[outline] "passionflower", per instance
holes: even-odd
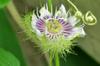
[[[72,42],[75,38],[80,37],[84,37],[86,35],[84,29],[84,24],[80,24],[79,26],[75,26],[80,22],[80,18],[79,20],[75,15],[73,15],[68,11],[66,11],[66,10],[63,4],[62,4],[60,8],[54,13],[56,14],[53,14],[53,13],[49,11],[47,6],[42,7],[39,12],[38,11],[36,15],[35,12],[33,12],[31,25],[32,25],[33,32],[35,32],[41,44],[40,46],[43,48],[44,52],[49,52],[54,54],[56,53],[60,54],[64,54],[66,52],[70,52],[71,46],[73,46],[73,42]]]
[[[26,15],[25,14],[24,20],[25,21],[21,23],[27,35],[30,38],[44,51],[42,52],[49,54],[49,66],[53,66],[52,59],[56,60],[55,61],[55,66],[60,66],[59,55],[65,56],[67,52],[68,53],[72,53],[71,48],[72,47],[77,45],[74,44],[74,40],[76,43],[77,39],[77,38],[81,38],[85,36],[86,34],[84,30],[84,27],[87,25],[95,25],[97,23],[97,19],[96,18],[91,11],[89,11],[85,14],[82,13],[70,0],[66,0],[70,6],[70,7],[66,8],[68,9],[67,11],[63,4],[57,9],[53,10],[52,4],[52,0],[48,0],[48,4],[47,4],[40,9],[41,10],[33,11],[32,15],[31,13],[30,13]],[[53,12],[54,11],[56,12]]]

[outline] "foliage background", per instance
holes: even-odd
[[[86,31],[88,35],[87,36],[84,40],[82,40],[84,39],[80,40],[81,48],[83,49],[82,51],[79,47],[76,47],[72,49],[76,51],[74,52],[78,55],[69,54],[63,59],[66,59],[66,61],[61,58],[60,61],[61,59],[61,66],[68,66],[66,65],[71,66],[100,66],[97,62],[92,59],[92,57],[89,57],[92,56],[97,59],[98,58],[100,58],[99,55],[98,57],[100,51],[97,48],[99,48],[100,41],[100,37],[99,36],[100,32],[99,27],[100,29],[100,22],[99,24],[100,18],[99,20],[100,13],[99,15],[100,10],[99,7],[100,1],[98,0],[72,0],[75,4],[76,5],[77,5],[79,9],[85,13],[86,11],[91,10],[96,16],[98,20],[97,26],[96,24],[94,27],[89,26],[91,27],[86,27]],[[5,8],[1,8],[3,9],[0,9],[0,48],[3,48],[9,51],[15,55],[17,57],[21,64],[21,66],[28,66],[27,63],[26,58],[25,60],[24,55],[22,51],[22,46],[20,46],[20,43],[18,39],[18,35],[15,34],[17,34],[13,28],[14,28],[14,25],[13,27],[9,18],[8,20],[8,16],[6,12]],[[26,1],[22,0],[14,0],[16,6],[18,10],[21,15],[24,15],[25,11],[28,11],[33,9],[31,8],[36,8],[37,4],[38,6],[40,2],[41,3],[42,0],[24,0]],[[36,60],[37,60],[38,61],[35,61],[32,62],[30,59],[31,62],[29,62],[34,64],[31,66],[42,66],[37,64],[43,61],[39,61],[37,59],[34,59]],[[54,4],[57,5],[57,4],[63,2],[67,7],[65,0],[55,0],[55,2],[58,2]],[[90,56],[85,53],[85,52],[83,51],[84,49],[88,54],[90,54]],[[94,46],[95,48],[91,48],[91,46]],[[34,55],[37,58],[40,58],[38,57],[37,57],[34,54],[33,57]],[[95,52],[96,52],[98,53],[92,54]],[[92,50],[96,50],[94,52]],[[33,2],[36,4],[31,3]],[[28,8],[29,10],[26,9]],[[24,6],[25,4],[25,8]],[[22,9],[23,7],[23,11]],[[36,62],[36,64],[34,63]]]

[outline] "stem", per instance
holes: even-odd
[[[56,66],[60,66],[59,56],[57,52],[55,55],[55,62]]]
[[[52,63],[53,65],[52,60],[53,60],[51,55],[49,59],[50,61],[49,62],[49,66],[53,66]]]
[[[52,64],[53,60],[53,56],[51,52],[49,58],[49,66],[53,66],[53,62]]]
[[[51,13],[52,9],[52,0],[47,0],[48,4],[48,9]]]

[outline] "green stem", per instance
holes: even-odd
[[[55,55],[55,64],[56,66],[60,66],[59,56],[57,52]]]
[[[50,54],[49,59],[49,66],[53,66],[53,62],[52,64],[53,60],[52,54]]]
[[[51,13],[52,9],[52,0],[48,0],[47,3],[48,1],[48,9]]]

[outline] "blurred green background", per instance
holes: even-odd
[[[99,23],[100,19],[99,20],[100,14],[99,15],[100,10],[99,8],[100,4],[100,0],[70,0],[84,13],[85,13],[89,10],[90,10],[96,15],[98,22],[95,26],[89,26],[89,27],[87,26],[85,30],[86,30],[87,35],[86,38],[81,39],[79,42],[79,47],[74,47],[73,49],[77,55],[72,54],[68,54],[64,59],[62,58],[60,58],[61,64],[61,66],[100,66],[100,63],[97,62],[100,62],[100,39],[99,34],[100,36],[100,29],[99,31],[100,25],[100,21]],[[25,43],[26,44],[21,44],[22,39],[20,37],[20,39],[17,37],[21,35],[17,34],[17,31],[14,30],[19,28],[18,26],[14,26],[16,25],[14,21],[10,19],[12,19],[11,15],[10,17],[8,13],[8,12],[6,8],[7,7],[0,9],[0,48],[3,48],[11,52],[17,57],[21,64],[21,66],[45,66],[43,65],[47,66],[45,62],[45,59],[44,59],[40,57],[44,57],[40,55],[42,54],[37,53],[37,50],[33,48],[35,47],[29,47],[31,46],[35,46],[30,44],[32,44],[32,43],[28,41],[28,44],[27,41],[23,43]],[[14,3],[17,8],[19,13],[22,17],[25,13],[26,12],[41,6],[43,4],[40,4],[46,2],[43,0],[14,0]],[[54,0],[54,5],[58,5],[59,7],[59,4],[64,3],[65,6],[67,6],[66,4],[66,0]],[[33,55],[28,55],[31,54],[32,51],[33,53]],[[43,59],[43,61],[40,61],[40,59]],[[29,53],[29,54],[27,53],[28,51]],[[28,49],[29,51],[26,50]],[[13,25],[12,23],[13,22]],[[27,55],[24,55],[25,54]]]

